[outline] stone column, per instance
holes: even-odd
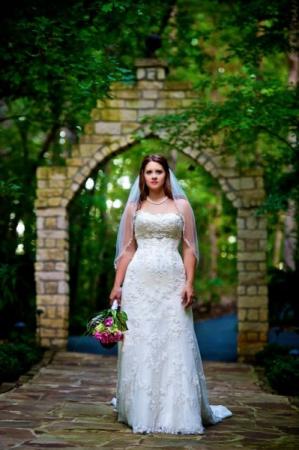
[[[255,216],[255,209],[251,208],[238,209],[237,228],[238,226],[238,276],[239,280],[238,291],[238,353],[240,361],[249,361],[253,359],[253,355],[266,344],[268,336],[268,303],[266,269],[266,246],[267,238],[266,221],[264,217]]]
[[[37,313],[37,338],[43,347],[66,347],[68,332],[69,298],[68,247],[68,219],[64,196],[64,189],[66,182],[66,168],[44,167],[38,169],[37,174],[38,187],[36,203],[37,227],[37,243],[35,269],[35,277],[37,297],[36,301]]]

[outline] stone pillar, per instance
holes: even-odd
[[[238,209],[237,225],[238,229],[238,328],[238,353],[240,361],[249,361],[253,359],[253,355],[267,343],[268,335],[268,299],[266,271],[266,246],[267,238],[266,221],[264,217],[255,216],[255,209],[251,208]]]
[[[66,182],[65,177],[65,168],[44,167],[37,170],[37,177],[39,190],[35,205],[37,218],[37,244],[35,268],[35,277],[37,297],[36,301],[37,313],[37,338],[43,347],[66,347],[68,332],[69,298],[68,247],[68,222],[67,211],[64,205],[63,193]]]
[[[167,68],[167,64],[165,61],[156,59],[138,59],[134,62],[137,69],[137,80],[157,81],[161,81],[165,80],[166,76]]]

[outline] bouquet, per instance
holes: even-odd
[[[116,300],[115,299],[110,309],[106,309],[102,311],[97,315],[90,320],[87,325],[87,334],[93,335],[104,347],[109,348],[113,347],[119,341],[123,340],[124,335],[124,331],[128,329],[126,324],[127,320],[127,315],[125,311],[121,311]]]

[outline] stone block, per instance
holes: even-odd
[[[193,87],[191,82],[179,81],[166,80],[164,84],[164,88],[168,90],[172,90],[172,91],[176,90],[180,91],[181,90],[187,91],[187,93],[192,94],[190,93],[194,94]]]
[[[228,192],[226,196],[227,196],[228,199],[232,201],[236,199],[236,194],[232,192]],[[216,178],[217,178],[216,175],[216,171],[212,170],[209,172]]]
[[[100,120],[101,118],[101,110],[97,108],[93,108],[95,109],[92,109],[90,116],[93,120]]]
[[[227,181],[228,185],[233,189],[235,190],[239,190],[240,188],[240,182],[239,178],[229,178]]]
[[[247,335],[247,340],[250,342],[254,342],[259,341],[259,333],[257,332],[248,332]]]
[[[45,217],[58,216],[62,215],[64,216],[66,215],[66,211],[65,208],[45,208],[47,209],[43,209],[37,210],[37,215],[40,217]]]
[[[161,93],[159,91],[155,90],[146,90],[142,91],[142,98],[148,100],[148,99],[152,100],[161,97]]]
[[[63,281],[59,281],[57,293],[62,294],[69,294],[69,286],[67,282]]]
[[[249,309],[247,315],[247,320],[250,321],[257,321],[259,318],[259,310],[257,309]]]
[[[245,264],[243,262],[237,261],[237,267],[238,271],[243,271],[245,268]]]
[[[243,230],[245,227],[245,222],[244,218],[237,218],[237,223],[238,229]]]
[[[67,280],[69,279],[69,275],[67,272],[57,271],[58,272],[52,271],[45,271],[43,272],[39,272],[35,275],[41,280],[55,281],[58,280]],[[57,286],[57,283],[55,283],[55,286]]]
[[[137,80],[141,80],[146,78],[146,72],[144,68],[138,68],[137,71],[137,75],[136,73]]]
[[[258,294],[261,295],[266,295],[267,297],[268,293],[268,287],[266,286],[258,286]]]
[[[254,178],[250,177],[240,177],[239,180],[240,182],[239,189],[244,190],[250,189],[254,189],[255,187],[255,182]]]
[[[259,263],[258,267],[259,265],[259,270],[265,272],[267,268],[266,265],[266,264],[264,261],[263,263]]]
[[[247,239],[245,238],[254,239],[262,239],[267,237],[267,231],[265,230],[243,230],[239,229],[238,232],[238,237],[240,238]]]
[[[147,117],[152,117],[157,115],[158,113],[156,109],[145,109],[147,110],[140,109],[137,114],[139,122],[141,120],[147,119],[145,118]]]
[[[49,260],[60,261],[65,261],[66,259],[66,255],[64,250],[62,249],[39,249],[38,253],[37,254],[37,261],[45,261]]]
[[[36,173],[37,179],[39,180],[44,179],[48,179],[50,174],[50,167],[38,167]]]
[[[69,313],[69,306],[67,305],[61,305],[63,306],[58,306],[56,307],[57,313],[57,317],[60,318],[66,318],[67,320]]]
[[[158,99],[156,107],[159,109],[167,109],[171,108],[176,109],[182,107],[182,100],[180,99],[176,99],[172,98],[174,99]]]
[[[268,321],[268,310],[267,308],[263,308],[259,310],[259,320],[262,321]]]
[[[58,180],[52,179],[50,179],[49,182],[49,188],[61,188],[61,190],[59,190],[59,194],[57,190],[56,192],[58,193],[54,194],[53,192],[53,195],[59,195],[63,192],[63,188],[65,187],[66,181],[65,179],[61,180],[57,179]]]
[[[57,228],[60,230],[67,230],[68,228],[68,219],[66,215],[61,215],[57,217]],[[61,234],[61,231],[60,232]]]
[[[59,263],[54,263],[55,267],[53,268],[57,271],[68,271],[68,265],[64,262],[57,262]]]
[[[238,320],[243,321],[246,319],[247,315],[247,309],[245,308],[239,308],[238,311]]]
[[[84,128],[84,132],[86,135],[90,135],[94,133],[94,123],[89,123],[85,124]]]
[[[241,261],[264,261],[266,260],[266,256],[265,252],[261,252],[256,251],[252,252],[239,252],[238,255],[238,260]]]
[[[62,198],[60,197],[52,197],[48,199],[47,205],[51,207],[53,206],[54,207],[61,206],[62,202]]]
[[[41,247],[45,246],[47,248],[55,248],[56,246],[56,241],[55,239],[51,239],[47,238],[48,239],[42,240],[44,241],[44,245],[40,245],[39,240],[38,241],[38,245]]]
[[[58,292],[58,282],[54,281],[49,281],[45,282],[45,293],[48,294],[57,294]]]
[[[237,292],[240,296],[241,295],[246,293],[246,287],[244,286],[238,286],[237,288]]]
[[[151,90],[162,89],[164,85],[165,84],[161,81],[152,81],[142,80],[137,83],[137,88],[140,90]]]
[[[245,331],[248,332],[266,332],[268,329],[268,325],[265,323],[257,322],[253,322],[245,321],[243,322],[239,322],[238,327],[239,330],[243,332]]]
[[[56,229],[57,227],[57,218],[55,217],[46,217],[44,220],[44,228],[47,229]]]
[[[80,144],[79,148],[80,156],[83,158],[88,158],[92,157],[95,152],[97,151],[98,147],[98,145],[96,144]],[[84,163],[84,160],[82,160],[82,163]]]
[[[253,230],[257,228],[258,224],[258,219],[256,217],[252,216],[246,219],[246,228],[250,230]]]
[[[37,274],[35,274],[36,284],[35,282],[36,286],[36,291],[38,295],[46,293],[45,287],[45,283],[41,281],[39,281],[38,277],[37,279]]]
[[[239,279],[239,283],[245,285],[250,285],[254,284],[259,285],[264,285],[266,280],[265,273],[263,272],[257,271],[247,272],[249,271],[245,272],[240,272],[238,277]]]
[[[42,327],[53,329],[65,328],[64,327],[64,322],[62,318],[58,319],[57,317],[55,318],[48,319],[43,317],[41,321]]]
[[[44,228],[44,219],[43,217],[39,217],[38,215],[37,220],[37,230],[40,230]]]
[[[121,127],[122,134],[129,134],[135,132],[140,126],[138,123],[134,122],[127,122],[122,124],[122,129]]]
[[[249,308],[247,309],[256,308],[267,308],[268,302],[268,301],[267,297],[263,296],[249,296],[239,295],[238,298],[238,308]]]
[[[258,251],[260,249],[259,246],[259,241],[256,239],[246,239],[245,242],[245,250],[248,251]]]
[[[48,338],[55,337],[56,335],[56,330],[51,328],[47,328],[44,326],[39,329],[39,333],[42,339],[43,338]]]
[[[259,341],[265,343],[265,345],[268,341],[268,331],[262,331],[264,332],[259,332]]]
[[[155,108],[155,100],[147,99],[141,99],[139,100],[127,100],[125,103],[126,108],[130,108],[135,110],[146,109],[151,109]]]
[[[265,251],[267,251],[267,240],[265,239],[260,239],[259,242],[259,249]]]
[[[119,109],[102,109],[100,113],[100,117],[98,117],[98,120],[109,121],[120,121],[121,119],[121,113]]]
[[[241,239],[240,238],[237,242],[237,247],[239,252],[241,252],[245,250],[245,241]]]
[[[125,105],[125,100],[117,99],[107,99],[105,104],[104,107],[113,108],[123,108]]]
[[[123,100],[130,99],[137,99],[141,97],[141,92],[137,89],[135,90],[120,90],[113,92],[114,97],[118,99],[125,99]]]
[[[110,123],[112,122],[98,121],[100,122],[95,122],[95,132],[98,134],[116,135],[120,135],[121,133],[121,123],[117,122]]]
[[[55,269],[55,262],[44,262],[43,265],[44,266],[44,270],[49,271],[54,271]]]
[[[167,98],[174,99],[185,99],[186,97],[186,91],[182,90],[180,91],[176,90],[174,91],[168,90],[170,91],[165,91],[163,92],[167,93]]]
[[[46,306],[47,305],[68,305],[69,303],[69,299],[68,295],[64,295],[58,294],[52,295],[44,294],[42,295],[37,295],[37,304],[40,305]]]
[[[164,80],[166,77],[165,69],[161,67],[159,68],[157,68],[156,75],[156,76],[158,80]]]
[[[256,286],[248,286],[246,289],[246,294],[249,295],[256,295],[258,293],[258,287]],[[264,294],[260,292],[259,292],[260,294]]]
[[[67,344],[67,333],[65,333],[65,337],[63,338],[52,338],[48,341],[50,341],[50,347],[57,348],[66,348]]]
[[[43,337],[41,340],[41,345],[46,348],[49,348],[51,346],[51,342],[50,338],[46,337]]]
[[[250,271],[255,271],[259,270],[259,263],[255,262],[247,262],[249,263],[245,263],[245,270]]]
[[[37,185],[38,189],[43,189],[49,187],[49,183],[48,181],[43,179],[44,180],[39,180],[37,181]]]
[[[48,305],[47,304],[43,317],[46,318],[52,319],[56,317],[56,306]],[[41,331],[43,330],[42,328]]]

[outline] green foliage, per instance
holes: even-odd
[[[271,386],[280,393],[286,395],[299,395],[299,360],[291,356],[287,356],[283,358],[278,358],[272,361],[272,365],[267,372],[267,377]]]
[[[279,270],[272,267],[269,271],[269,281],[268,285],[269,289],[269,321],[272,326],[287,325],[297,326],[299,322],[299,310],[298,295],[299,291],[298,286],[298,271],[284,270]]]
[[[255,358],[257,364],[262,365],[266,367],[270,367],[272,363],[272,361],[276,358],[287,356],[289,352],[289,348],[276,344],[267,344],[262,350],[256,353]]]
[[[12,342],[0,345],[0,383],[4,381],[15,381],[20,375],[29,370],[31,366],[37,363],[42,358],[43,350],[31,339],[20,337],[19,341]]]
[[[289,348],[275,344],[268,344],[264,349],[256,354],[256,360],[257,364],[264,366],[266,375],[270,385],[274,389],[279,393],[285,395],[299,395],[299,361],[298,357],[291,356],[289,353]]]
[[[62,165],[71,154],[72,145],[77,141],[98,99],[108,96],[111,83],[118,80],[131,83],[134,78],[132,68],[135,57],[143,55],[145,36],[158,31],[169,12],[170,0],[158,5],[152,0],[147,1],[117,0],[112,2],[75,0],[71,3],[67,0],[49,2],[44,0],[23,1],[13,0],[3,7],[0,23],[0,54],[2,65],[0,80],[0,121],[2,126],[0,130],[0,237],[1,241],[0,252],[1,267],[0,272],[0,335],[6,336],[16,321],[22,320],[35,329],[35,301],[34,270],[36,229],[34,209],[36,182],[35,178],[36,168],[41,165]],[[21,219],[25,226],[25,236],[19,236],[15,230]],[[82,317],[77,315],[77,322],[83,323]]]

